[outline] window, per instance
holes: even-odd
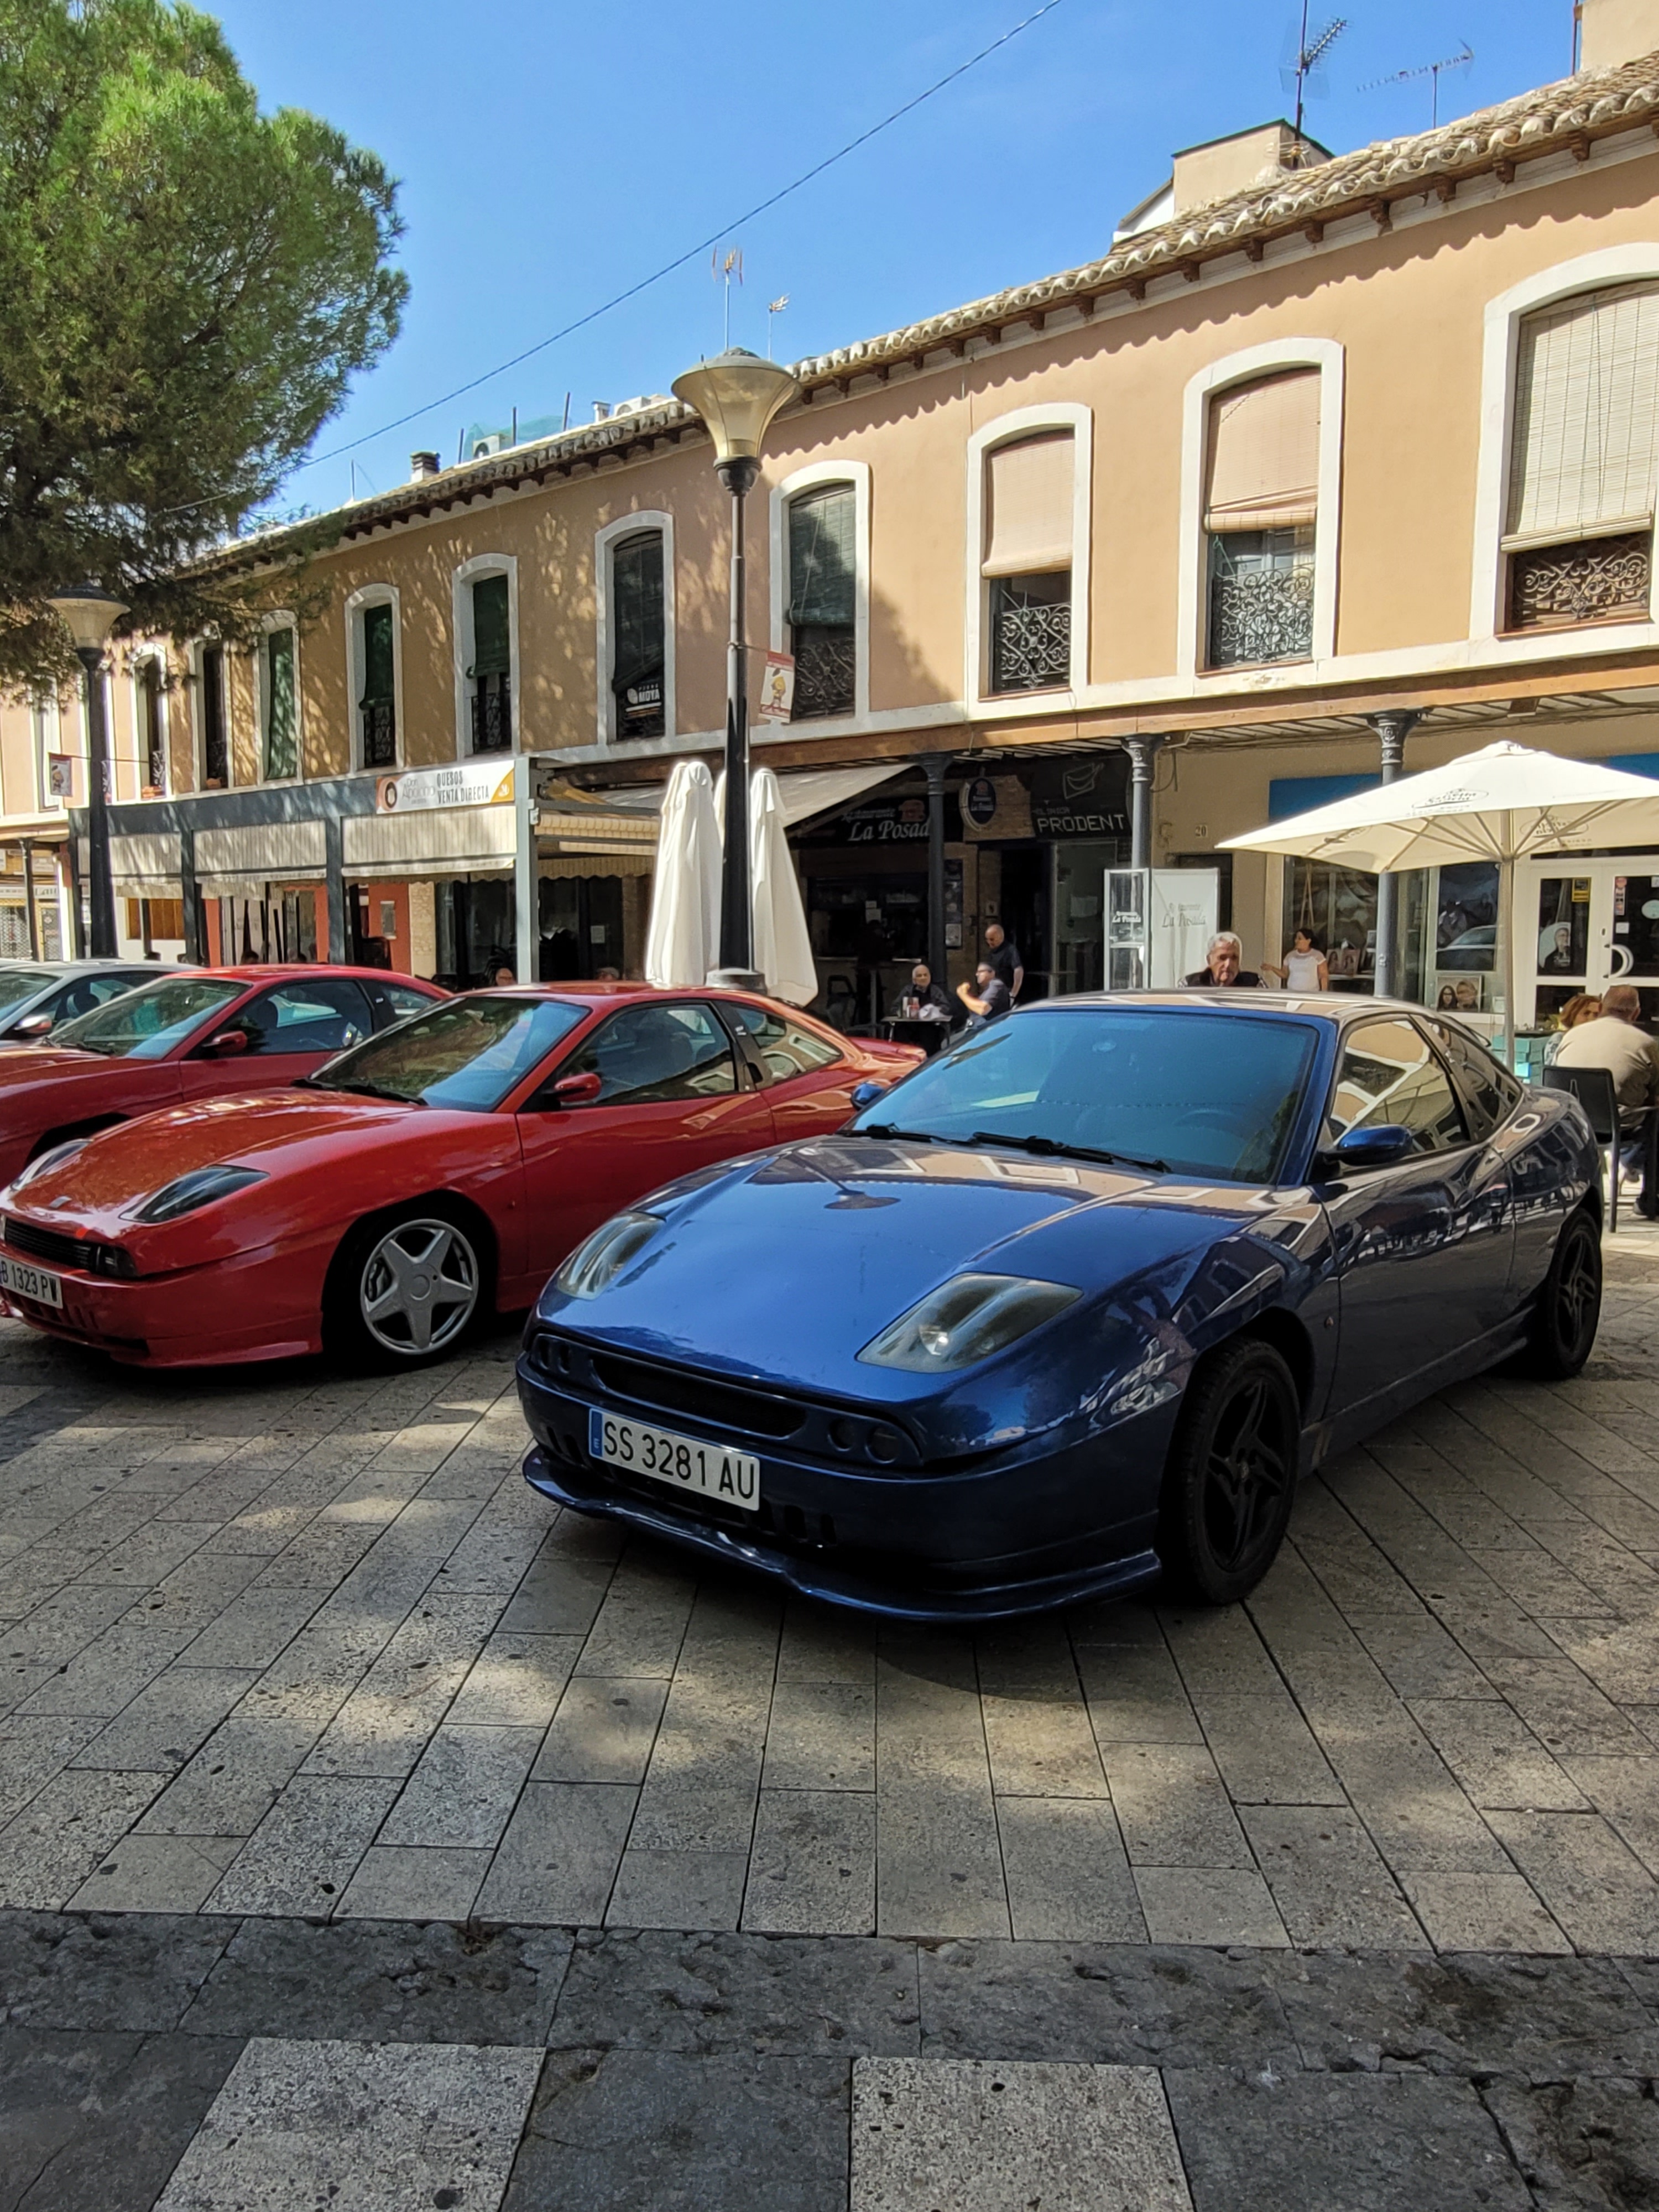
[[[1000,694],[1064,686],[1070,682],[1075,439],[1070,431],[1047,432],[994,447],[987,458],[987,528],[982,568],[988,593],[989,690]]]
[[[362,686],[359,702],[362,763],[366,768],[389,768],[397,765],[397,744],[395,693],[395,611],[390,601],[362,606],[359,613],[359,664]]]
[[[1618,287],[1555,303],[1522,321],[1518,335],[1510,481],[1504,547],[1508,629],[1527,630],[1649,618],[1656,452],[1659,445],[1659,286]]]
[[[1207,592],[1206,665],[1214,667],[1310,658],[1313,641],[1322,379],[1317,369],[1298,369],[1227,389],[1210,401],[1205,490]]]
[[[392,1020],[401,1020],[406,1017],[431,1011],[434,1002],[428,995],[405,986],[389,982],[370,986],[372,993],[386,1001]]]
[[[270,1054],[333,1053],[363,1041],[373,1032],[373,1020],[366,998],[357,984],[343,979],[289,982],[262,994],[248,1004],[229,1025],[248,1036],[247,1053]]]
[[[513,744],[509,582],[505,573],[480,576],[471,583],[473,659],[466,672],[471,690],[471,749],[475,754],[508,750]]]
[[[1524,1097],[1524,1087],[1486,1050],[1464,1032],[1437,1021],[1428,1024],[1443,1055],[1449,1064],[1462,1097],[1473,1139],[1481,1141],[1510,1116]]]
[[[207,1018],[238,1000],[243,986],[225,981],[184,976],[168,978],[123,995],[56,1032],[54,1042],[112,1057],[162,1058]]]
[[[790,501],[787,510],[788,601],[785,617],[796,669],[793,719],[801,720],[851,714],[855,707],[857,669],[856,601],[856,493],[851,483],[830,483],[805,491]]]
[[[224,648],[216,644],[203,646],[200,659],[200,690],[202,734],[202,775],[206,788],[227,788],[229,775]]]
[[[833,1065],[843,1057],[837,1048],[805,1026],[757,1006],[739,1002],[728,1005],[725,1011],[756,1042],[770,1081],[785,1080]]]
[[[424,1001],[424,1012],[368,1042],[318,1076],[305,1079],[314,1087],[343,1090],[465,1111],[491,1112],[584,1018],[584,1009],[554,1000],[532,1000],[477,995],[436,1003]]]
[[[141,659],[137,669],[137,697],[138,712],[140,757],[144,769],[144,796],[163,796],[167,788],[167,759],[162,698],[162,667],[157,658],[152,654]]]
[[[295,680],[295,630],[289,626],[267,631],[262,641],[264,778],[273,781],[295,777],[299,771],[298,716]]]
[[[666,734],[666,667],[664,537],[659,529],[642,530],[616,541],[611,549],[611,688],[615,702],[614,733],[619,738],[655,738]]]
[[[1399,1125],[1412,1130],[1418,1152],[1435,1152],[1457,1148],[1468,1141],[1462,1115],[1443,1067],[1415,1024],[1402,1018],[1360,1024],[1347,1033],[1329,1111],[1330,1124],[1335,1136],[1356,1127]]]
[[[114,975],[82,975],[65,988],[51,1010],[54,1024],[71,1020],[153,980],[153,975],[137,970],[129,970]]]
[[[599,1073],[603,1085],[597,1103],[644,1103],[698,1100],[733,1092],[737,1088],[732,1048],[725,1030],[708,1007],[690,1004],[631,1007],[608,1020],[558,1073],[560,1076],[591,1072]]]

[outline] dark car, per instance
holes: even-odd
[[[992,1025],[868,1103],[844,1133],[674,1183],[596,1231],[548,1285],[527,1330],[518,1377],[535,1444],[526,1475],[548,1498],[774,1575],[805,1592],[915,1620],[996,1617],[1127,1590],[1163,1573],[1188,1596],[1224,1603],[1249,1591],[1279,1549],[1297,1475],[1443,1385],[1521,1353],[1531,1376],[1575,1374],[1594,1343],[1601,1297],[1599,1158],[1587,1121],[1565,1095],[1528,1091],[1455,1022],[1378,1001],[1190,993],[1049,1000]]]

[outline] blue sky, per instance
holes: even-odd
[[[830,8],[708,0],[692,9],[624,0],[598,9],[542,0],[226,0],[216,10],[264,103],[309,106],[382,155],[403,181],[404,260],[414,288],[402,339],[316,441],[319,461],[294,476],[280,505],[335,506],[353,489],[343,445],[358,438],[356,490],[392,487],[418,446],[453,459],[465,424],[550,414],[590,420],[593,401],[665,390],[678,370],[721,343],[720,295],[704,257],[520,367],[394,429],[384,427],[540,340],[718,229],[1020,21],[1040,0],[845,0]],[[732,294],[732,340],[766,350],[768,301],[787,292],[775,349],[786,360],[823,350],[1098,256],[1120,215],[1166,177],[1171,150],[1290,112],[1279,75],[1298,0],[1182,0],[1130,7],[1117,0],[1063,1],[967,76],[769,214],[725,234],[745,255],[746,283]],[[1440,80],[1443,121],[1567,73],[1571,0],[1349,0],[1350,24],[1334,48],[1307,125],[1334,152],[1428,126],[1429,80],[1360,88],[1470,45],[1474,64]]]

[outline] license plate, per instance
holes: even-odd
[[[61,1279],[56,1274],[7,1257],[0,1257],[0,1290],[60,1310],[64,1304]]]
[[[756,1457],[699,1440],[662,1431],[593,1408],[590,1410],[590,1455],[596,1460],[658,1480],[669,1487],[755,1512],[759,1505],[759,1462]]]

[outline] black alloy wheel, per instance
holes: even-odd
[[[1300,1450],[1300,1407],[1294,1382],[1281,1355],[1261,1340],[1243,1337],[1219,1347],[1199,1364],[1186,1392],[1166,1467],[1161,1502],[1158,1548],[1166,1577],[1184,1597],[1212,1605],[1236,1602],[1257,1584],[1280,1549],[1293,1504]]]
[[[1548,1271],[1537,1294],[1525,1349],[1513,1364],[1513,1372],[1528,1378],[1553,1382],[1569,1379],[1581,1372],[1592,1351],[1598,1329],[1602,1293],[1602,1255],[1598,1227],[1594,1217],[1582,1207],[1565,1224]]]

